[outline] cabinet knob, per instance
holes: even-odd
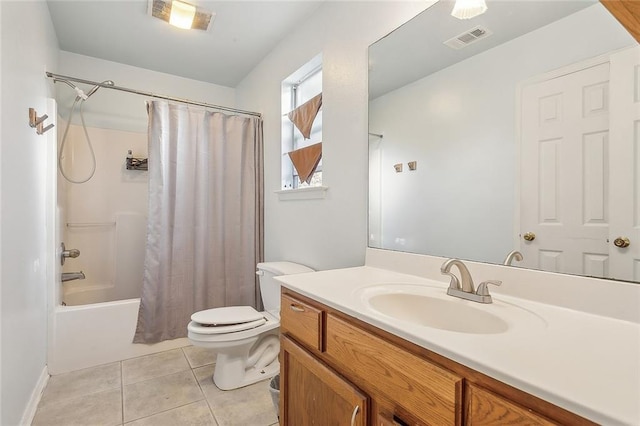
[[[617,247],[621,248],[625,248],[629,246],[630,244],[630,240],[626,237],[617,237],[614,241],[614,245]]]
[[[536,236],[535,233],[531,232],[528,232],[523,235],[523,239],[526,241],[531,241],[535,240]]]

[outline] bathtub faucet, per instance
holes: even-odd
[[[63,282],[80,279],[85,279],[85,274],[81,271],[79,272],[63,272],[62,274],[61,281]]]

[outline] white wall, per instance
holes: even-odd
[[[55,73],[98,82],[112,80],[118,86],[148,92],[225,106],[235,106],[235,89],[158,72],[92,57],[61,51],[59,57],[59,67]],[[90,126],[147,133],[147,116],[145,102],[148,98],[138,95],[101,88],[84,104],[86,124]],[[56,96],[60,115],[66,119],[76,94],[70,87],[63,83],[56,83]],[[92,87],[90,85],[76,84],[86,92]],[[79,123],[76,113],[74,123]]]
[[[381,212],[382,242],[377,247],[448,257],[457,257],[499,264],[511,250],[515,249],[513,233],[517,202],[516,193],[517,174],[516,91],[518,83],[542,73],[636,43],[631,36],[601,4],[595,5],[454,65],[376,99],[370,104],[370,128],[372,132],[385,134],[381,142],[383,152],[381,186],[383,203]],[[418,160],[418,170],[409,173],[406,162]],[[393,168],[394,163],[404,163],[404,172],[396,173]]]
[[[1,241],[2,252],[1,265],[1,323],[2,357],[1,362],[2,416],[0,423],[4,425],[14,425],[19,423],[46,364],[47,343],[46,274],[47,261],[53,249],[45,246],[45,170],[46,136],[39,136],[28,125],[28,107],[34,107],[41,116],[46,110],[46,98],[52,91],[44,73],[45,68],[56,68],[58,50],[57,41],[45,2],[14,2],[4,1],[0,3],[1,15],[0,33],[2,57],[2,79],[0,88],[2,108],[1,151],[0,197],[2,208]]]
[[[302,263],[317,269],[336,268],[363,264],[367,240],[367,176],[368,172],[367,151],[367,49],[369,45],[421,11],[433,2],[326,2],[311,18],[304,22],[271,52],[236,89],[239,107],[262,112],[264,117],[265,161],[265,260],[288,260]],[[274,191],[280,190],[280,129],[281,125],[280,92],[282,80],[319,53],[323,55],[323,183],[329,187],[325,199],[313,200],[280,201]]]

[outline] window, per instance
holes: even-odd
[[[289,156],[289,152],[317,144],[322,142],[322,107],[318,112],[313,121],[308,139],[306,139],[301,132],[288,117],[289,113],[322,93],[322,65],[321,54],[306,64],[282,82],[282,176],[282,189],[291,189],[318,186],[322,186],[322,161],[321,159],[313,174],[309,183],[301,182],[298,173]]]

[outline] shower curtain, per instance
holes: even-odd
[[[257,307],[259,296],[255,267],[263,255],[263,172],[262,119],[228,115],[161,101],[149,102],[149,212],[143,286],[134,343],[152,343],[186,336],[189,318],[195,311],[222,306],[247,305]]]

